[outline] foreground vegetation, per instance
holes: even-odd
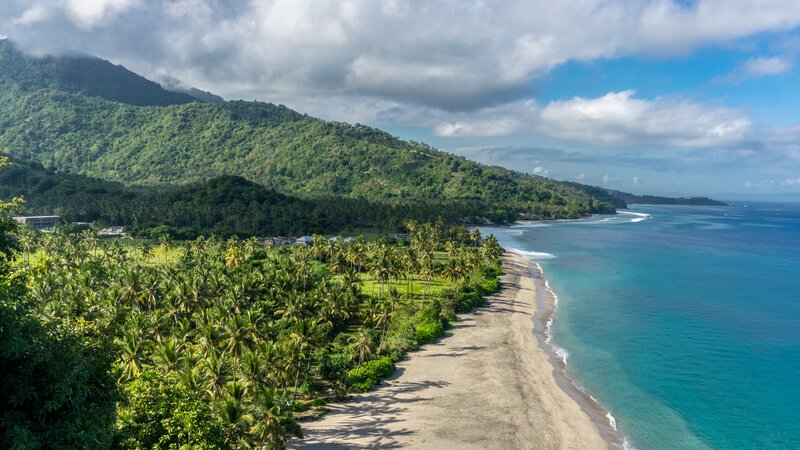
[[[301,435],[297,417],[324,412],[324,403],[370,389],[377,380],[394,372],[394,363],[408,351],[439,338],[457,313],[481,304],[483,295],[498,289],[500,249],[493,237],[441,224],[410,224],[410,242],[326,240],[318,236],[313,246],[262,248],[253,240],[203,238],[177,246],[165,238],[156,246],[99,240],[88,232],[80,236],[46,235],[18,231],[8,218],[2,220],[3,273],[0,288],[0,432],[0,439],[15,448],[281,448],[290,439]]]

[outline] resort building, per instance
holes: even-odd
[[[109,238],[114,237],[121,237],[125,236],[125,231],[124,227],[120,226],[112,226],[107,228],[99,230],[98,233],[101,237],[105,237]]]
[[[315,242],[314,241],[313,237],[307,235],[296,239],[295,242],[296,244],[307,245],[311,245]]]
[[[61,216],[16,216],[12,218],[22,224],[27,225],[36,229],[44,230],[45,229],[51,229],[55,227],[61,223]]]

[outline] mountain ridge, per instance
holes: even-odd
[[[242,177],[273,191],[305,198],[343,197],[377,202],[438,202],[464,205],[466,216],[482,216],[501,221],[512,221],[521,216],[537,219],[576,218],[595,213],[611,213],[627,204],[624,200],[600,188],[542,178],[500,167],[483,165],[414,141],[405,141],[372,127],[321,120],[276,104],[261,102],[233,101],[203,103],[186,94],[175,93],[124,68],[98,58],[30,57],[17,50],[10,41],[0,41],[0,85],[7,87],[0,94],[0,151],[20,160],[42,163],[47,168],[136,185],[181,184],[200,183],[215,177],[233,175]],[[97,64],[110,73],[103,77],[63,77],[65,61]],[[120,90],[136,90],[139,85],[147,95],[128,92],[137,102],[120,100]]]

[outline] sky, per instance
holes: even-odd
[[[771,194],[800,192],[800,5],[798,0],[504,0],[1,0],[0,33],[36,54],[79,51],[108,59],[154,80],[172,79],[234,99],[273,101],[322,118],[371,125],[472,159],[544,176],[642,193],[678,195],[712,195],[724,193]]]

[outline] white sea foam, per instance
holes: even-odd
[[[607,419],[608,417],[609,424],[613,430],[617,430],[616,420],[613,415],[609,412],[606,415]]]
[[[628,221],[630,222],[628,223],[637,223],[648,219],[652,217],[650,214],[643,213],[631,211],[618,211],[619,215],[620,214],[630,215],[637,216]]]
[[[545,342],[550,348],[554,355],[560,359],[564,365],[564,373],[566,373],[566,368],[568,364],[569,353],[565,349],[555,345],[552,341],[553,334],[551,329],[554,322],[555,314],[559,301],[558,297],[551,288],[548,279],[544,277],[543,269],[539,263],[535,263],[537,273],[544,279],[544,288],[553,300],[554,309],[547,321],[545,327]],[[606,411],[606,416],[609,426],[614,432],[618,432],[616,419],[611,413],[606,410],[600,402],[589,393],[587,389],[573,378],[567,376],[567,378],[572,385],[587,396],[601,408]],[[622,435],[622,450],[636,450],[628,441],[626,436]],[[644,220],[650,215],[646,215],[647,217],[636,217],[639,219]],[[617,444],[615,447],[620,448]]]
[[[539,260],[552,259],[557,257],[553,254],[542,252],[528,251],[515,248],[508,248],[508,251],[515,253],[532,260]]]
[[[567,366],[567,362],[569,355],[569,353],[564,349],[560,347],[553,345],[552,346],[553,350],[554,348],[554,353],[559,357],[565,366]]]
[[[641,217],[650,217],[650,215],[646,213],[643,213],[631,211],[618,211],[619,214],[623,214],[634,215]]]

